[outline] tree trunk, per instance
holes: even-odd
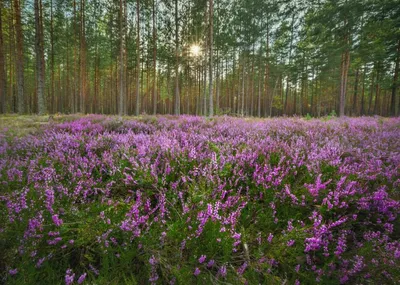
[[[373,112],[375,116],[376,115],[378,111],[379,98],[380,92],[380,63],[378,63],[377,66],[377,70],[375,86],[375,99]]]
[[[120,73],[119,84],[120,82],[119,91],[119,108],[118,112],[119,116],[121,116],[125,115],[125,107],[126,101],[125,86],[126,88],[125,79],[125,13],[124,9],[125,7],[124,0],[120,0],[119,2],[120,6],[119,13],[120,11],[120,24],[119,28],[120,36],[120,58],[119,69]]]
[[[156,75],[157,61],[157,36],[156,15],[156,10],[157,0],[153,0],[152,20],[153,30],[153,84],[152,88],[153,98],[153,114],[156,115],[157,113],[157,93],[156,86],[157,80]]]
[[[135,115],[138,116],[140,115],[140,105],[141,101],[140,94],[140,0],[136,0],[136,10],[137,18],[136,16],[137,21],[136,25],[137,30],[136,45],[136,102]]]
[[[72,113],[74,113],[78,112],[78,91],[79,87],[78,80],[79,75],[78,66],[78,50],[77,39],[79,32],[78,33],[77,16],[76,5],[76,1],[74,0],[73,3],[73,24],[74,28],[73,49],[73,82],[72,103]]]
[[[41,0],[35,0],[34,4],[35,14],[35,29],[36,35],[35,39],[36,61],[36,73],[37,87],[38,109],[38,114],[41,115],[45,114],[46,111],[45,106],[44,90],[45,86],[45,81],[44,58],[43,35],[42,8],[42,4]]]
[[[340,98],[339,102],[340,106],[339,107],[339,116],[344,116],[345,114],[345,110],[346,92],[347,88],[348,72],[350,61],[350,53],[348,49],[346,48],[342,55],[341,72]]]
[[[22,114],[25,112],[24,103],[24,66],[23,43],[23,36],[21,20],[21,5],[20,0],[14,0],[15,21],[16,37],[16,50],[17,55],[16,64],[17,86],[18,113]]]
[[[364,67],[362,81],[362,85],[361,98],[361,102],[360,115],[364,115],[365,113],[365,83],[366,67],[365,65]]]
[[[85,25],[85,0],[81,0],[80,11],[80,18],[81,16],[80,25],[80,79],[80,111],[81,113],[85,113],[86,101],[86,46]]]
[[[4,53],[4,44],[3,35],[2,14],[2,2],[0,2],[0,113],[6,113],[6,104],[7,86],[7,82],[6,65]]]
[[[359,76],[359,68],[357,68],[355,78],[354,88],[353,101],[353,107],[352,105],[353,111],[353,115],[357,115],[357,97],[358,90]]]
[[[368,108],[368,112],[367,110],[368,115],[371,115],[372,102],[373,94],[373,89],[375,82],[374,84],[375,75],[374,77],[374,73],[372,70],[371,74],[372,80],[370,87],[370,94]],[[376,66],[374,63],[374,67],[376,68]]]
[[[396,98],[397,88],[399,84],[398,81],[400,65],[400,40],[399,38],[397,49],[397,53],[395,67],[393,78],[392,88],[391,93],[390,114],[391,116],[395,116],[396,114]]]
[[[258,93],[257,112],[257,116],[260,117],[261,117],[261,105],[262,87],[262,76],[263,78],[261,63],[261,48],[260,50],[260,55],[258,67]]]
[[[209,0],[209,52],[209,105],[209,116],[213,116],[214,114],[213,99],[213,0]]]
[[[50,46],[51,44],[50,52],[50,56],[51,64],[50,62],[51,73],[51,77],[50,81],[51,86],[50,95],[51,100],[50,113],[54,114],[56,112],[55,103],[55,95],[54,91],[55,87],[54,76],[54,35],[53,14],[53,0],[50,0]]]
[[[174,114],[176,115],[180,115],[180,100],[179,79],[179,33],[178,4],[178,0],[175,0],[175,55],[176,59],[175,66],[175,95]]]

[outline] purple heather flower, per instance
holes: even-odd
[[[248,265],[246,261],[244,264],[239,267],[237,271],[239,275],[243,275],[243,274],[245,271]]]
[[[227,269],[225,265],[224,265],[222,266],[221,266],[218,272],[218,273],[221,277],[225,277],[227,274]]]
[[[201,272],[201,271],[197,266],[196,268],[193,274],[195,275],[193,276],[198,276]]]
[[[290,247],[294,245],[295,241],[296,240],[290,240],[287,242],[287,246]]]
[[[87,275],[87,273],[84,273],[78,278],[77,282],[78,284],[82,284],[84,281]]]
[[[207,267],[210,268],[214,266],[215,262],[213,259],[211,260],[209,260],[208,264],[207,262]]]
[[[76,273],[73,273],[71,269],[67,269],[65,277],[65,284],[68,285],[72,284],[74,282],[75,274]]]
[[[12,276],[17,274],[18,273],[18,269],[16,267],[15,269],[11,269],[9,270],[9,274]]]
[[[206,259],[206,255],[200,255],[202,256],[198,259],[199,263],[203,263]]]
[[[52,217],[52,219],[55,225],[57,226],[61,226],[63,224],[63,220],[61,218],[60,220],[58,214],[54,214]]]
[[[232,238],[237,240],[241,238],[241,234],[240,233],[236,233],[234,234],[233,234]]]
[[[394,253],[394,257],[397,259],[400,259],[400,251],[398,248]]]
[[[295,271],[298,273],[300,269],[300,264],[299,264],[295,266]]]

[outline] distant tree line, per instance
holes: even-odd
[[[351,116],[368,115],[397,116],[400,110],[399,86],[400,42],[400,6],[398,0],[132,0],[1,0],[0,8],[0,113],[98,113],[127,115],[154,114],[185,114],[208,115],[223,114],[264,117],[286,115],[303,115],[322,116],[334,111],[338,114]]]

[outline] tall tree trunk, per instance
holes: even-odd
[[[5,113],[6,111],[6,106],[7,86],[7,82],[6,65],[4,53],[4,44],[3,35],[2,14],[2,2],[0,2],[0,113]]]
[[[35,39],[36,61],[36,68],[37,88],[38,108],[38,112],[40,116],[46,113],[45,105],[44,91],[45,85],[45,81],[44,58],[43,35],[42,8],[42,4],[41,0],[35,0],[34,4],[35,16],[35,29],[36,35]]]
[[[291,27],[291,33],[289,51],[289,67],[291,66],[292,54],[293,45],[294,35],[294,27],[295,19],[295,15],[294,12],[292,16]],[[289,86],[290,78],[288,73],[287,77],[285,94],[284,109],[284,114],[288,114],[288,105],[287,107],[288,99]]]
[[[174,114],[176,115],[180,115],[180,100],[179,79],[179,28],[178,7],[178,0],[175,0],[175,61],[176,59],[175,66],[175,87]]]
[[[119,68],[120,73],[119,84],[120,82],[119,91],[119,108],[118,112],[119,116],[125,115],[126,94],[125,90],[126,86],[125,81],[125,23],[126,19],[125,18],[125,13],[124,9],[125,7],[124,0],[120,0],[119,2],[120,6],[120,28],[119,26],[120,34],[120,59]]]
[[[245,76],[246,78],[245,69],[245,59],[243,54],[243,58],[242,75],[242,79],[241,96],[241,106],[240,110],[242,118],[244,116],[244,112],[245,100],[244,101],[245,93]]]
[[[266,52],[266,57],[265,76],[265,94],[266,102],[271,104],[272,100],[268,97],[272,96],[271,97],[273,96],[269,94],[269,79],[270,75],[269,58],[269,26],[268,13],[267,16],[267,33]],[[267,107],[270,111],[268,115],[270,117],[272,116],[271,112],[272,108],[271,106],[266,106],[265,115],[266,116],[267,116],[266,111],[267,113]]]
[[[348,73],[350,62],[350,32],[347,26],[347,30],[344,39],[345,50],[342,52],[341,71],[341,79],[339,105],[339,116],[344,116],[345,114],[345,110],[346,94],[348,77]],[[344,24],[346,26],[348,25],[348,21],[349,20],[345,19]]]
[[[357,68],[355,76],[354,90],[353,99],[353,107],[352,105],[353,111],[353,115],[357,115],[357,97],[358,90],[359,76],[359,68]]]
[[[364,115],[365,113],[365,82],[366,70],[366,66],[365,64],[363,70],[362,85],[361,98],[361,102],[360,115]]]
[[[14,0],[15,23],[16,37],[16,50],[17,55],[16,64],[17,86],[18,113],[25,113],[24,102],[24,66],[23,43],[23,36],[21,20],[21,0]]]
[[[379,97],[380,93],[380,73],[381,65],[378,61],[377,68],[377,70],[375,86],[375,99],[373,113],[376,115],[378,112],[378,108],[380,96]]]
[[[51,47],[50,52],[50,59],[51,61],[50,66],[51,70],[51,74],[50,85],[51,83],[50,89],[51,87],[50,94],[51,102],[50,113],[54,113],[56,112],[55,103],[55,93],[54,70],[54,34],[53,13],[53,0],[50,0],[50,43]]]
[[[86,46],[85,23],[85,1],[87,0],[81,0],[80,7],[80,46],[80,84],[80,112],[85,114],[86,110],[86,56]]]
[[[339,109],[339,116],[344,116],[345,114],[345,110],[346,92],[347,88],[348,72],[350,61],[350,53],[347,47],[346,49],[342,54],[341,73],[340,97],[339,104],[340,104]]]
[[[396,115],[396,98],[397,88],[399,84],[398,82],[400,66],[400,39],[398,40],[397,53],[395,67],[393,78],[392,88],[391,93],[390,112],[391,117]]]
[[[370,87],[370,94],[368,108],[368,112],[367,110],[368,115],[371,115],[372,104],[373,92],[373,88],[375,84],[374,82],[375,76],[374,71],[372,71],[371,74],[372,79]],[[376,71],[376,64],[374,64],[374,68]]]
[[[153,0],[152,18],[153,32],[153,84],[152,88],[153,98],[153,114],[156,115],[157,113],[157,92],[156,88],[157,80],[156,74],[157,64],[157,39],[156,12],[157,0]]]
[[[210,48],[209,55],[209,105],[210,103],[209,110],[209,116],[213,117],[214,113],[213,100],[213,4],[213,0],[209,0],[209,50]]]
[[[258,92],[257,109],[257,116],[260,117],[261,117],[261,105],[262,87],[262,79],[263,77],[261,64],[262,52],[260,47],[260,54],[258,68]]]
[[[140,54],[141,56],[140,49],[140,0],[136,0],[136,16],[137,21],[136,26],[137,30],[136,45],[136,102],[135,115],[138,116],[140,115],[140,106],[141,102],[140,93]]]
[[[73,3],[73,27],[74,31],[73,42],[73,86],[71,110],[73,114],[74,113],[78,112],[78,93],[79,86],[78,81],[79,77],[78,64],[78,50],[77,39],[79,32],[78,30],[77,19],[76,0],[74,0]]]

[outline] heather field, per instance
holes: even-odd
[[[261,120],[220,117],[211,119],[187,116],[122,118],[95,115],[80,117],[66,116],[48,121],[46,117],[0,117],[0,284],[313,284],[400,284],[400,118],[383,119],[378,117],[306,119],[302,118],[282,118]]]

